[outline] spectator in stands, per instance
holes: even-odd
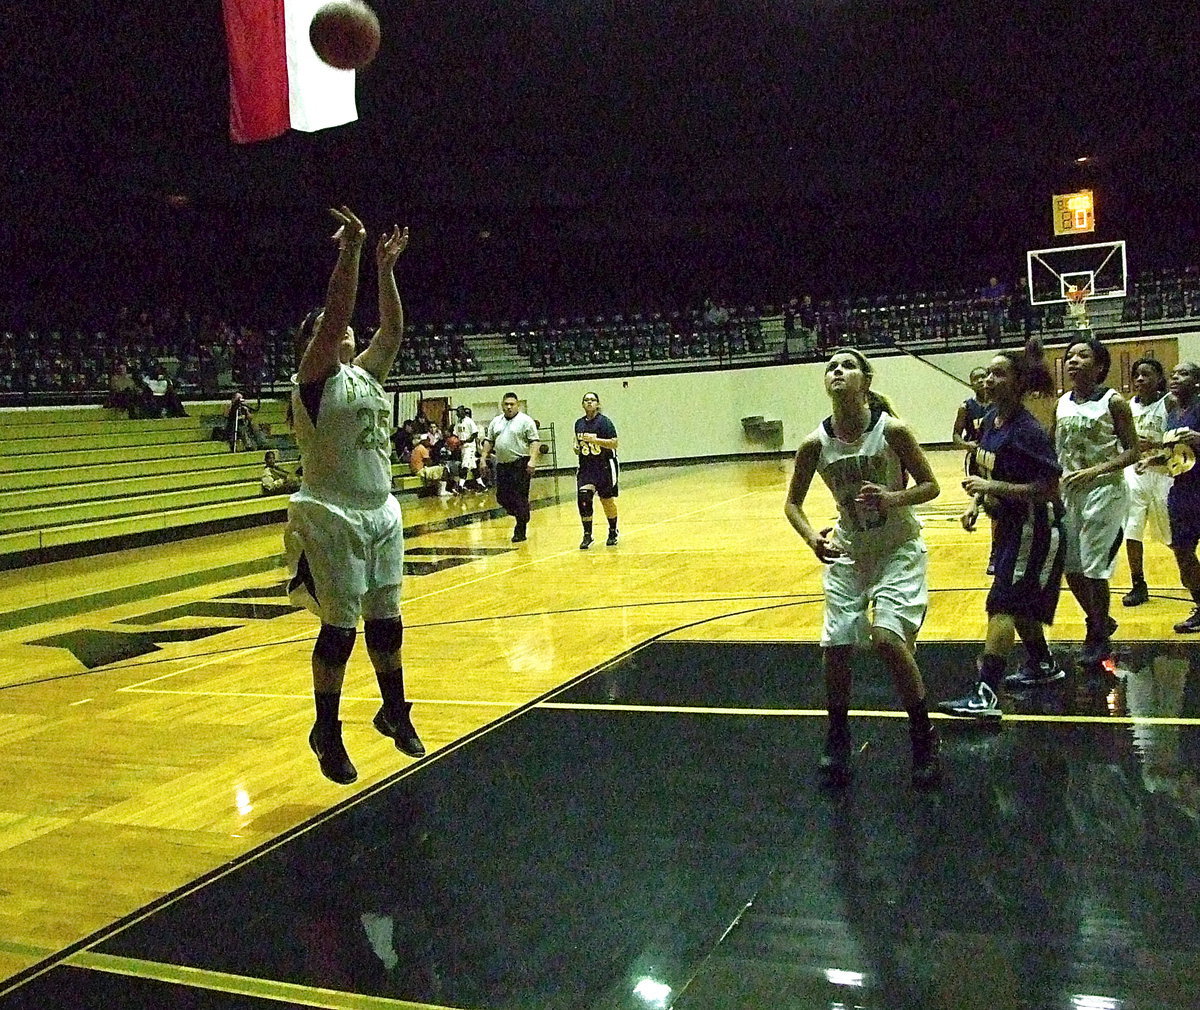
[[[1035,316],[1027,278],[1023,276],[1019,279],[1016,291],[1010,305],[1010,318],[1027,339],[1032,335],[1035,323]]]
[[[266,448],[266,439],[251,417],[255,411],[244,398],[241,392],[237,391],[233,394],[226,413],[226,428],[225,435],[231,451],[236,451],[237,441],[241,441],[245,450]]]
[[[149,416],[158,417],[164,415],[172,417],[188,417],[172,381],[168,378],[161,367],[156,367],[152,373],[152,377],[145,380],[145,384],[151,395],[150,407],[152,411]]]
[[[405,421],[392,435],[392,441],[396,459],[407,464],[415,444],[414,421],[410,419]]]
[[[301,483],[300,478],[279,465],[276,450],[268,450],[264,456],[264,469],[261,479],[261,490],[263,495],[286,493],[290,494],[299,490]]]
[[[139,415],[140,390],[138,385],[129,373],[127,365],[124,361],[117,361],[114,365],[109,381],[109,395],[106,403],[107,407],[126,411],[130,419],[136,419]]]
[[[817,326],[817,313],[811,294],[805,294],[801,302],[796,317],[798,326],[814,334]]]
[[[993,275],[989,280],[989,284],[981,290],[980,297],[986,304],[987,317],[986,326],[987,346],[992,347],[1000,346],[1002,329],[1008,306],[1008,286]]]
[[[432,461],[432,437],[428,432],[419,436],[410,456],[409,465],[411,474],[421,477],[425,489],[433,489],[441,498],[463,493],[454,481],[450,479],[445,466]]]

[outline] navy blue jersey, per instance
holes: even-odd
[[[591,443],[580,441],[579,435],[589,433],[604,439],[617,439],[617,431],[612,421],[602,413],[598,413],[590,420],[585,416],[577,419],[574,426],[575,441],[576,447],[579,451],[579,463],[581,468],[590,467],[598,464],[607,470],[609,461],[615,457],[614,450]]]
[[[964,428],[962,433],[966,441],[978,441],[980,434],[980,423],[989,410],[986,405],[981,403],[975,398],[971,397],[962,402],[965,412]]]
[[[1017,484],[1030,484],[1060,475],[1062,471],[1052,442],[1047,432],[1025,408],[1021,408],[1001,426],[996,427],[997,411],[991,408],[981,422],[979,446],[975,461],[985,479]],[[1028,513],[1029,505],[1024,501],[1008,497],[994,500],[995,515],[1006,515],[1022,521]]]
[[[987,601],[987,613],[1033,618],[1047,625],[1053,622],[1059,596],[1066,545],[1062,527],[1063,506],[1056,500],[1035,503],[1009,497],[990,497],[989,512],[993,517],[991,558],[995,576]],[[1027,409],[1021,408],[1001,426],[996,428],[997,411],[991,409],[980,424],[980,447],[976,458],[984,478],[1022,485],[1044,481],[1062,473],[1053,444],[1047,432]]]
[[[1167,431],[1179,428],[1188,428],[1195,431],[1200,431],[1200,397],[1191,403],[1186,409],[1175,408],[1168,412],[1166,426]],[[1173,487],[1190,494],[1200,493],[1200,466],[1193,466],[1190,470],[1174,478]]]

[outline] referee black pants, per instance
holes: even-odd
[[[498,503],[514,518],[519,526],[526,526],[530,517],[530,492],[531,476],[528,469],[529,457],[521,457],[510,462],[496,464],[496,495]]]

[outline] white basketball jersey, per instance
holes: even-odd
[[[1080,402],[1075,402],[1069,392],[1059,398],[1056,411],[1055,441],[1058,458],[1065,473],[1070,473],[1110,461],[1123,452],[1116,434],[1109,403],[1116,390],[1106,389],[1100,397]],[[1094,484],[1116,483],[1123,478],[1119,471],[1100,477]]]
[[[832,435],[823,421],[815,433],[822,448],[816,470],[830,489],[838,508],[837,536],[840,543],[852,554],[885,551],[919,536],[920,525],[911,506],[890,509],[885,512],[869,508],[855,501],[864,483],[877,484],[890,490],[902,490],[904,481],[901,462],[886,440],[885,432],[888,415],[881,412],[859,439],[851,443],[844,442]]]
[[[1167,398],[1164,396],[1149,404],[1143,403],[1135,397],[1128,401],[1133,416],[1136,432],[1139,437],[1161,443],[1166,430],[1167,418]]]
[[[300,495],[345,508],[374,509],[386,502],[391,490],[391,408],[383,387],[368,371],[354,364],[340,364],[337,372],[325,381],[315,426],[301,400],[299,385],[294,383],[292,394],[294,426],[303,465],[303,480]]]

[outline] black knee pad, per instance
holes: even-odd
[[[591,518],[594,513],[594,501],[595,493],[594,489],[581,489],[578,490],[578,508],[580,516],[585,519]]]
[[[322,624],[314,650],[314,655],[327,665],[336,666],[345,664],[351,656],[356,638],[356,628],[343,628],[326,624]]]
[[[403,639],[403,625],[401,617],[397,616],[392,618],[369,620],[365,621],[364,629],[366,642],[369,649],[374,652],[392,652],[397,651],[401,648]]]

